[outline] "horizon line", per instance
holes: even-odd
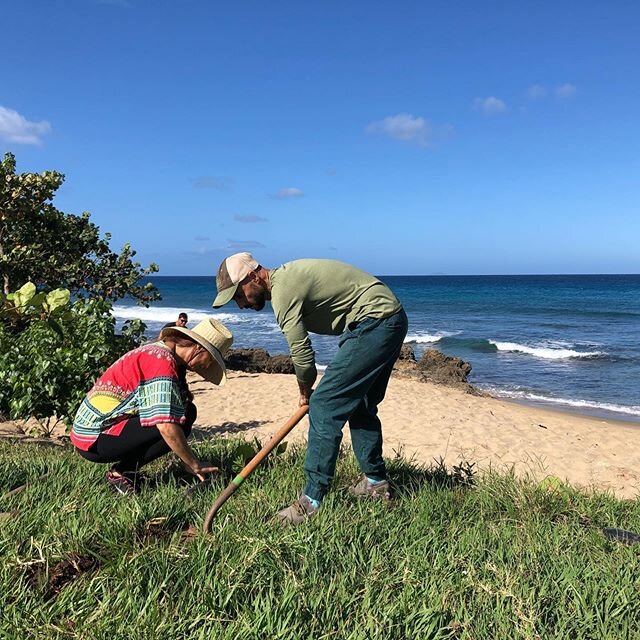
[[[381,278],[400,277],[522,277],[526,276],[531,277],[579,276],[583,277],[592,276],[640,276],[640,273],[625,272],[577,273],[566,273],[561,272],[557,273],[498,273],[464,274],[434,273],[426,274],[371,274],[375,277]],[[210,277],[215,279],[215,274],[191,274],[187,275],[169,274],[154,274],[143,277],[149,278],[166,277],[179,278],[202,277]]]

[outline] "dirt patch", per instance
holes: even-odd
[[[44,565],[35,565],[28,568],[26,577],[28,585],[33,588],[43,588],[43,600],[48,601],[57,597],[65,586],[71,583],[84,574],[98,569],[100,563],[95,557],[87,554],[79,554],[73,553],[49,570],[48,577]]]
[[[149,521],[137,531],[136,536],[137,541],[142,544],[148,541],[159,541],[171,538],[175,533],[180,532],[180,542],[188,542],[194,539],[198,534],[198,530],[187,522],[172,521],[167,517],[158,517]]]

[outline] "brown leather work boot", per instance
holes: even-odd
[[[371,483],[363,473],[358,482],[349,488],[349,493],[358,498],[365,498],[378,499],[386,501],[390,501],[392,499],[390,483],[386,480],[376,483]]]
[[[283,524],[288,524],[297,525],[304,522],[317,513],[318,509],[314,507],[306,496],[303,494],[288,507],[277,513],[277,519]]]

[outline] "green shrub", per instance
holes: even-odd
[[[145,327],[139,320],[129,321],[118,336],[115,332],[115,320],[111,313],[111,303],[99,300],[78,300],[71,306],[68,301],[49,312],[38,312],[32,303],[30,312],[12,324],[5,313],[0,328],[0,413],[13,419],[36,418],[44,435],[50,435],[55,425],[62,421],[69,427],[82,399],[97,377],[113,362],[126,352],[139,344]],[[37,294],[46,303],[47,295]],[[15,331],[16,323],[23,330]]]

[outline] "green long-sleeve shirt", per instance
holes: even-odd
[[[278,323],[288,343],[297,378],[303,382],[312,382],[317,375],[314,354],[308,332],[326,335],[341,335],[350,323],[360,321],[366,317],[381,318],[389,317],[401,309],[401,304],[386,285],[367,273],[341,261],[319,259],[302,259],[286,263],[270,271],[271,302]]]

